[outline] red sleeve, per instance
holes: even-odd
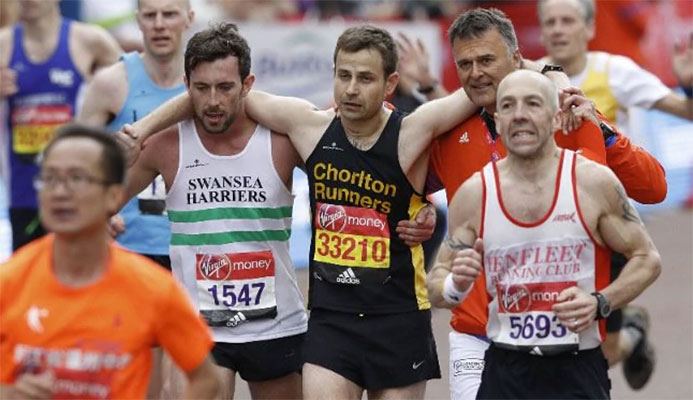
[[[570,135],[575,135],[575,140],[576,150],[589,159],[605,166],[607,163],[606,149],[604,143],[603,134],[600,127],[590,122],[584,122],[577,131]]]
[[[628,138],[618,133],[617,139],[607,150],[607,164],[614,172],[624,186],[629,197],[643,204],[654,204],[662,202],[665,198],[667,193],[667,184],[664,170],[656,158],[640,147],[630,142]]]
[[[162,308],[156,316],[158,320],[156,335],[158,341],[161,345],[170,355],[178,366],[186,373],[200,366],[209,353],[213,345],[211,331],[198,314],[181,286],[171,278],[167,299],[161,302]]]

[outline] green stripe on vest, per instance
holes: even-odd
[[[178,211],[168,210],[168,217],[171,222],[183,223],[187,223],[225,219],[280,219],[292,217],[292,207],[262,208],[248,208],[239,207],[235,208],[221,208],[193,211]]]
[[[252,231],[241,231],[214,233],[190,234],[173,233],[171,237],[171,245],[199,246],[206,245],[220,245],[232,243],[245,242],[276,241],[284,241],[289,240],[292,231],[290,230],[274,230]]]

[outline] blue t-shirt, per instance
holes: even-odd
[[[171,230],[165,211],[165,201],[166,191],[162,176],[157,176],[156,180],[137,196],[129,201],[120,212],[125,222],[125,232],[117,237],[117,241],[125,247],[137,253],[151,255],[168,255]],[[179,94],[185,90],[181,77],[181,85],[171,88],[161,88],[156,86],[149,76],[143,64],[139,53],[133,52],[122,55],[121,59],[125,65],[127,73],[129,88],[126,100],[121,110],[106,128],[111,131],[117,131],[125,124],[131,124],[149,113],[169,99]]]

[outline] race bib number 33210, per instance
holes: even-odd
[[[313,256],[316,261],[344,266],[374,268],[388,268],[390,264],[390,233],[386,215],[372,209],[328,204],[318,202],[316,206],[315,221],[315,251]]]

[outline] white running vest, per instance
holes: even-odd
[[[487,336],[499,347],[545,355],[595,348],[602,342],[596,320],[587,330],[579,335],[571,332],[559,323],[552,309],[558,295],[562,290],[575,285],[590,293],[595,291],[595,280],[597,247],[584,224],[576,201],[577,197],[572,175],[576,156],[574,152],[563,149],[559,164],[557,189],[554,193],[553,205],[545,217],[534,223],[523,223],[516,220],[506,212],[500,195],[498,173],[494,163],[487,164],[482,171],[485,190],[485,206],[482,218],[481,234],[484,246],[484,269],[487,291],[491,298],[487,328]]]
[[[167,210],[172,230],[170,254],[173,273],[183,283],[198,309],[212,329],[215,342],[241,343],[279,338],[304,333],[307,329],[307,315],[290,256],[289,245],[293,196],[279,176],[273,164],[270,130],[258,125],[244,150],[237,155],[225,156],[210,154],[202,144],[191,119],[179,123],[179,164],[177,173],[166,199]]]

